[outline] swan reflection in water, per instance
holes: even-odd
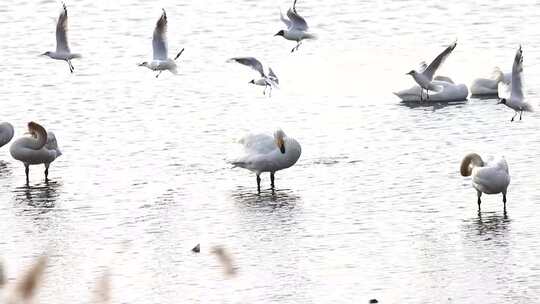
[[[1,161],[0,159],[0,178],[4,178],[9,176],[12,175],[12,171],[10,167],[7,162]]]
[[[63,183],[56,181],[50,181],[48,182],[41,183],[31,186],[27,185],[15,188],[14,193],[15,195],[14,200],[16,204],[22,207],[27,206],[31,207],[34,209],[41,209],[42,212],[46,212],[55,207],[56,202],[59,196],[59,190]]]
[[[269,211],[282,210],[292,210],[296,208],[297,204],[302,198],[295,194],[290,189],[268,190],[262,190],[259,194],[253,193],[252,188],[239,186],[231,196],[235,202],[245,207],[260,209],[264,209]]]
[[[403,101],[399,103],[399,105],[407,107],[411,109],[420,108],[431,108],[433,112],[434,111],[442,109],[451,106],[458,106],[463,105],[467,103],[466,99],[465,101],[442,102],[427,102],[407,101]]]
[[[505,239],[505,237],[511,229],[511,220],[506,212],[502,215],[498,212],[489,213],[485,212],[483,213],[479,213],[477,217],[466,220],[464,228],[469,236],[477,240],[482,240]]]

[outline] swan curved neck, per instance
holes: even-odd
[[[463,177],[464,176],[470,176],[474,167],[482,167],[484,166],[484,162],[480,156],[478,154],[474,153],[469,153],[471,154],[466,155],[462,161],[461,164],[460,171]]]
[[[31,121],[28,125],[28,129],[30,134],[32,134],[32,137],[29,137],[30,141],[29,139],[27,146],[32,149],[37,150],[41,149],[46,144],[47,140],[47,133],[45,129],[40,125],[36,123],[32,122]]]

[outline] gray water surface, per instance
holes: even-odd
[[[16,128],[16,138],[23,135],[28,121],[35,120],[56,134],[63,155],[50,166],[50,183],[44,184],[42,166],[32,166],[30,186],[25,185],[24,166],[10,157],[8,145],[0,149],[0,254],[12,281],[42,253],[49,252],[50,261],[39,297],[39,303],[88,303],[96,281],[106,267],[111,268],[114,303],[366,303],[372,297],[384,303],[530,303],[540,298],[540,249],[538,156],[540,119],[536,113],[525,113],[522,121],[510,123],[513,111],[487,98],[451,104],[402,104],[391,92],[410,87],[414,81],[404,74],[424,60],[429,61],[457,37],[458,45],[439,73],[469,85],[473,78],[489,76],[495,65],[509,72],[518,43],[523,43],[526,98],[537,106],[540,78],[540,7],[535,1],[475,1],[457,4],[449,1],[299,1],[297,8],[320,39],[303,43],[297,53],[288,53],[295,43],[271,36],[284,26],[279,19],[279,5],[285,10],[290,2],[258,1],[68,1],[71,50],[83,54],[71,75],[65,63],[37,56],[55,48],[54,29],[60,5],[54,1],[20,1],[0,8],[0,32],[3,37],[0,52],[0,121],[10,121]],[[257,196],[255,175],[225,163],[239,148],[235,141],[248,132],[271,132],[278,126],[301,143],[303,155],[294,167],[276,174],[276,192],[270,192],[268,175],[263,176],[264,191]],[[512,177],[505,216],[500,195],[483,196],[482,214],[477,215],[476,192],[458,170],[461,157],[473,151],[485,156],[505,154]],[[151,58],[151,34],[163,6],[168,12],[170,53],[185,47],[177,77],[167,72],[155,80],[154,73],[136,64]],[[242,66],[225,62],[232,56],[257,56],[280,76],[281,86],[269,99],[261,89],[247,84],[257,74]],[[230,251],[239,274],[227,279],[209,247],[222,244]],[[201,242],[201,254],[192,254],[189,249]]]

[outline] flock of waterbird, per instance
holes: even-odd
[[[248,169],[256,174],[257,190],[261,191],[261,173],[270,172],[271,189],[274,189],[275,172],[293,166],[301,156],[301,145],[293,138],[287,136],[283,130],[279,129],[274,132],[273,136],[265,134],[249,134],[238,141],[244,148],[244,155],[230,161],[233,166]],[[492,79],[477,78],[471,86],[471,95],[499,95],[499,104],[503,104],[515,111],[511,121],[519,114],[520,121],[524,112],[533,111],[532,105],[524,100],[522,76],[523,68],[523,54],[521,45],[516,52],[511,73],[503,73],[500,69],[496,68]],[[37,122],[28,122],[28,133],[13,142],[9,150],[12,157],[24,164],[27,184],[29,183],[29,166],[41,164],[45,166],[45,181],[48,181],[49,166],[57,158],[62,155],[53,132],[47,130]],[[482,194],[502,194],[504,207],[506,213],[507,190],[510,180],[508,165],[504,157],[497,158],[487,162],[474,152],[463,157],[460,168],[462,176],[472,176],[472,185],[477,191],[477,201],[479,213]],[[456,47],[458,41],[454,41],[429,64],[422,63],[420,69],[408,72],[418,86],[417,96],[420,102],[430,101],[430,96],[444,91],[454,84],[449,77],[435,76],[437,71]],[[138,64],[158,73],[156,79],[166,70],[174,74],[178,74],[176,61],[184,51],[183,47],[174,58],[169,58],[166,34],[167,28],[167,16],[164,9],[154,28],[152,42],[154,59]],[[309,32],[306,20],[297,13],[295,0],[285,16],[280,11],[280,18],[288,28],[274,34],[297,43],[290,52],[297,52],[303,40],[317,38],[314,34]],[[75,69],[71,61],[81,57],[80,53],[72,53],[69,47],[67,33],[68,17],[66,5],[62,3],[62,10],[59,16],[56,28],[56,51],[48,51],[42,54],[56,60],[66,61],[72,74]],[[261,61],[253,57],[235,57],[227,60],[247,66],[259,73],[260,78],[251,80],[251,84],[264,86],[263,94],[271,95],[272,89],[279,87],[279,79],[269,66],[266,73]],[[31,298],[37,279],[42,274],[46,259],[41,257],[14,289],[12,300],[6,303],[23,303],[26,298]],[[0,148],[10,142],[14,135],[14,128],[10,123],[0,123]],[[235,273],[229,259],[222,248],[215,248],[213,252],[228,266],[226,272]],[[101,282],[101,302],[106,302],[109,297],[107,291],[108,283],[105,277]],[[0,263],[0,289],[6,284]],[[200,252],[198,246],[194,252]]]
[[[270,172],[271,189],[274,189],[275,172],[293,166],[301,156],[301,146],[295,139],[288,136],[279,128],[272,136],[265,134],[249,134],[238,141],[244,146],[244,155],[229,162],[234,166],[248,169],[256,174],[257,190],[261,191],[261,173]],[[533,111],[532,105],[524,100],[522,80],[523,62],[523,55],[521,45],[515,55],[511,74],[505,74],[496,68],[494,79],[476,79],[471,87],[472,94],[499,94],[499,102],[513,109],[515,113],[511,121],[519,114],[520,121],[524,111]],[[59,148],[54,134],[35,122],[29,122],[27,135],[11,143],[10,152],[13,158],[24,163],[27,183],[29,183],[29,165],[45,164],[45,181],[47,181],[50,164],[62,154]],[[509,182],[508,167],[504,158],[487,164],[477,154],[469,154],[463,160],[461,166],[461,175],[473,177],[473,185],[478,193],[478,205],[480,210],[480,194],[502,193],[504,203],[506,203],[506,193]],[[457,46],[457,39],[435,58],[429,65],[422,63],[419,70],[412,70],[408,73],[419,86],[419,101],[430,100],[430,92],[441,92],[454,83],[449,77],[435,76],[437,71]],[[153,59],[139,64],[153,71],[157,71],[156,78],[165,70],[177,75],[177,60],[185,50],[180,50],[174,58],[169,58],[166,33],[167,29],[167,16],[164,9],[156,24],[152,37]],[[297,13],[295,0],[285,16],[280,12],[280,18],[288,28],[278,32],[273,36],[281,36],[298,44],[290,52],[297,51],[303,40],[317,38],[309,30],[306,20]],[[80,54],[71,52],[67,38],[68,16],[66,5],[62,3],[62,10],[59,16],[56,28],[56,51],[49,51],[42,54],[56,60],[66,61],[71,73],[75,72],[72,59],[81,58]],[[265,73],[262,63],[254,57],[235,57],[228,60],[250,67],[259,73],[260,78],[251,80],[250,83],[265,87],[263,94],[271,94],[272,88],[278,87],[279,79],[269,66]],[[0,126],[0,147],[8,143],[14,135],[13,125],[3,122]]]

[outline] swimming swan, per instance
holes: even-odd
[[[256,173],[257,187],[259,193],[260,191],[260,174],[263,172],[270,172],[271,184],[272,189],[274,189],[274,175],[276,171],[288,168],[294,165],[301,155],[301,146],[294,138],[288,137],[280,128],[275,132],[273,137],[266,134],[250,134],[242,138],[239,143],[243,144],[245,155],[231,162],[236,167],[244,168]]]
[[[45,180],[48,181],[48,171],[50,163],[54,161],[58,157],[62,155],[53,132],[48,132],[40,125],[34,122],[28,122],[28,133],[32,136],[25,136],[20,138],[13,142],[10,148],[10,152],[13,158],[24,163],[25,167],[26,179],[27,185],[29,182],[29,165],[45,164]]]
[[[471,95],[475,96],[488,95],[498,95],[498,86],[500,82],[508,84],[512,83],[511,82],[511,73],[503,73],[497,66],[493,72],[492,78],[488,79],[489,78],[478,78],[474,80],[470,88]]]
[[[478,202],[478,210],[480,213],[481,197],[482,193],[489,194],[503,193],[504,210],[506,211],[506,198],[507,188],[510,182],[510,177],[506,160],[502,157],[494,160],[486,164],[479,155],[475,153],[470,153],[464,157],[461,163],[460,171],[462,176],[472,176],[472,185],[477,190]]]

